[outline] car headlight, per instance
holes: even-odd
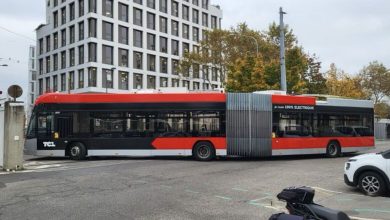
[[[356,162],[358,160],[356,159],[349,159],[348,162]]]

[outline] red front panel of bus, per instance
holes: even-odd
[[[355,147],[375,147],[375,137],[320,137],[318,138],[274,138],[272,141],[272,150],[292,150],[296,149],[296,150],[320,148],[326,148],[328,144],[331,140],[338,140],[342,148]]]
[[[207,141],[211,142],[214,146],[216,150],[221,150],[226,149],[226,138],[224,137],[182,137],[184,138],[178,137],[164,137],[160,138],[156,138],[152,143],[152,145],[155,149],[160,150],[191,150],[197,142],[202,141]]]

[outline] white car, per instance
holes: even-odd
[[[358,187],[366,194],[372,196],[378,196],[382,195],[390,190],[390,150],[383,152],[379,153],[375,153],[365,154],[354,157],[350,159],[345,163],[344,176],[345,183],[350,186]]]

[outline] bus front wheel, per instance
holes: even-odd
[[[214,146],[209,142],[206,142],[202,141],[204,142],[199,142],[194,146],[193,153],[194,158],[199,161],[210,161],[214,159],[215,159],[216,154]]]
[[[68,154],[72,160],[82,160],[86,159],[87,154],[87,150],[84,144],[77,142],[75,143],[71,143],[70,147],[68,149]]]
[[[328,143],[326,151],[327,156],[331,158],[339,157],[341,154],[341,148],[338,142],[336,141],[332,141]]]

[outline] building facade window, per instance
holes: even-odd
[[[178,56],[179,54],[179,41],[173,40],[172,41],[171,46],[172,50],[171,52],[173,56],[174,55]]]
[[[88,62],[97,62],[97,44],[95,43],[88,43]]]
[[[123,90],[128,90],[129,88],[129,76],[128,72],[120,71],[119,70],[118,81],[118,89]]]
[[[71,44],[75,42],[75,26],[73,25],[69,27],[69,33],[70,37],[69,42]]]
[[[80,17],[84,15],[85,13],[85,5],[84,0],[79,0],[78,3],[78,16]]]
[[[95,38],[97,37],[97,20],[94,18],[89,18],[88,21],[88,37]]]
[[[64,8],[61,8],[61,23],[62,25],[66,24],[66,7],[62,7]]]
[[[135,25],[142,26],[143,22],[142,21],[142,10],[137,8],[134,8],[133,11],[133,24]]]
[[[147,34],[147,49],[151,50],[155,50],[156,40],[155,41],[156,36],[153,34]]]
[[[53,48],[54,50],[58,48],[58,34],[56,31],[53,35]]]
[[[163,17],[160,16],[160,24],[159,31],[163,33],[168,33],[168,29],[167,18]]]
[[[160,77],[160,87],[164,88],[168,87],[168,78],[164,77]]]
[[[58,79],[57,75],[55,75],[51,78],[53,78],[53,92],[57,92],[58,90]]]
[[[46,73],[50,73],[50,56],[47,56],[46,59]]]
[[[51,39],[49,34],[46,38],[46,52],[50,52],[51,48]]]
[[[113,18],[113,0],[102,0],[102,13],[103,15],[108,17]]]
[[[147,61],[148,71],[155,71],[156,69],[156,56],[154,55],[148,54],[147,57]]]
[[[177,17],[179,16],[179,3],[175,1],[172,1],[171,6],[171,15]]]
[[[139,90],[143,89],[143,75],[141,74],[134,74],[133,77],[133,88]]]
[[[125,22],[126,22],[130,21],[128,20],[129,18],[128,5],[121,3],[119,3],[118,8],[119,8],[118,11],[118,19]]]
[[[193,23],[198,24],[199,24],[199,11],[195,9],[193,9],[192,15],[192,19]]]
[[[113,39],[113,24],[108,22],[103,21],[102,24],[102,37],[104,40],[113,41],[114,37]]]
[[[56,12],[53,12],[53,27],[56,28],[58,27],[58,11],[54,11]]]
[[[80,89],[84,88],[84,69],[80,69],[79,71],[78,69],[78,88]]]
[[[138,69],[143,69],[143,54],[140,52],[134,52],[133,55],[133,68]]]
[[[66,74],[65,73],[61,74],[60,82],[61,80],[60,85],[60,91],[66,91]]]
[[[147,7],[154,9],[155,9],[155,0],[147,0]]]
[[[66,58],[66,51],[62,51],[61,54],[61,69],[65,69],[67,67]]]
[[[75,89],[74,84],[75,86],[75,76],[74,71],[70,71],[72,72],[69,72],[69,83],[68,87],[69,85],[69,90],[73,90]]]
[[[174,75],[178,75],[179,60],[178,62],[178,60],[174,60],[173,58],[172,63],[172,74]]]
[[[69,50],[69,66],[71,66],[71,67],[75,65],[75,49],[73,48]]]
[[[147,89],[156,89],[156,77],[154,76],[147,76]]]
[[[133,46],[142,48],[143,46],[143,35],[142,31],[136,30],[134,30],[133,33],[134,37],[133,35]]]
[[[119,66],[123,67],[127,67],[129,66],[128,63],[128,59],[129,61],[128,57],[129,53],[128,55],[128,50],[119,48],[118,50]]]
[[[189,7],[185,5],[183,5],[182,8],[182,18],[187,21],[189,21]]]
[[[49,93],[51,89],[50,88],[50,77],[46,77],[45,80],[46,87],[45,90],[46,94],[48,91]]]
[[[179,36],[179,23],[176,21],[172,20],[171,25],[171,34],[174,36]]]
[[[185,24],[183,24],[182,33],[182,37],[186,39],[187,39],[191,38],[189,37],[190,33],[189,29],[189,25]]]
[[[105,45],[102,45],[102,62],[105,64],[113,65],[113,47]]]
[[[89,6],[88,8],[88,12],[92,13],[96,13],[97,11],[97,6],[96,8],[97,4],[96,6],[96,0],[89,0],[88,3],[89,3],[88,6]]]
[[[155,30],[155,14],[148,12],[147,15],[147,28],[150,29]]]
[[[58,69],[58,54],[53,54],[53,71],[57,71]]]
[[[102,69],[102,78],[103,88],[108,88],[113,89],[113,70],[107,69]]]
[[[67,43],[66,38],[66,29],[62,29],[64,30],[61,30],[61,45],[62,47],[66,46],[66,41]]]
[[[168,73],[168,59],[165,57],[160,57],[160,72],[163,73]]]
[[[78,23],[79,31],[78,30],[79,34],[78,32],[79,39],[78,40],[80,41],[84,39],[84,21]]]
[[[159,8],[160,12],[167,13],[167,0],[159,0]]]
[[[128,45],[129,44],[128,29],[127,27],[123,26],[119,26],[118,29],[118,42],[124,44]]]
[[[88,87],[97,87],[97,68],[93,67],[89,67],[91,68],[88,68]]]
[[[199,29],[195,27],[193,27],[193,41],[198,42],[199,42],[200,38],[199,37]]]
[[[73,1],[70,5],[69,3],[69,13],[70,21],[74,20],[75,18],[75,5]]]
[[[168,39],[165,37],[160,37],[160,43],[159,41],[160,45],[160,52],[164,53],[168,53]]]
[[[208,27],[208,14],[206,13],[202,13],[202,24],[204,27]]]

